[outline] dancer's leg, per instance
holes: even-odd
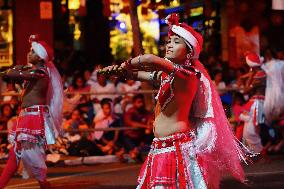
[[[22,154],[21,157],[25,168],[28,172],[30,176],[34,177],[39,183],[41,188],[48,188],[48,184],[46,180],[47,171],[47,167],[45,163],[45,160],[46,158],[44,150],[42,146],[39,146],[35,144],[32,144],[34,145],[30,148],[26,148],[22,150]]]
[[[12,147],[9,152],[9,157],[5,167],[1,175],[0,180],[0,188],[4,188],[7,184],[13,175],[16,173],[17,169],[17,160],[16,155],[14,151],[14,148]]]

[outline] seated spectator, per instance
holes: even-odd
[[[86,82],[84,78],[82,77],[84,76],[79,75],[75,76],[75,77],[71,86],[69,86],[69,91],[72,92],[89,92],[90,90],[90,86],[86,84]]]
[[[124,115],[124,122],[126,127],[137,128],[134,130],[125,130],[124,133],[124,144],[127,151],[133,159],[136,159],[139,155],[139,149],[144,143],[146,138],[152,137],[152,132],[148,132],[152,130],[152,115],[145,107],[145,102],[144,97],[142,94],[138,94],[133,97],[133,107],[129,108]]]
[[[85,80],[87,85],[90,86],[88,83],[88,81],[89,81],[91,77],[91,73],[90,70],[85,70],[83,76],[84,74],[84,80]]]
[[[18,104],[18,96],[15,96],[16,93],[17,95],[17,90],[14,83],[10,82],[7,82],[6,87],[6,89],[2,92],[6,95],[2,97],[0,102],[2,103],[0,104],[11,104],[12,106],[16,106],[14,105]],[[10,94],[11,96],[8,95]]]
[[[97,144],[105,154],[109,155],[120,149],[121,145],[121,141],[120,143],[119,138],[120,131],[96,131],[91,134],[91,139],[97,143]],[[120,127],[120,120],[118,116],[113,113],[112,106],[112,101],[109,99],[103,99],[101,102],[101,108],[102,108],[96,115],[94,119],[94,126],[96,129],[101,128],[101,129],[106,128],[111,128]]]
[[[64,96],[63,105],[63,115],[68,115],[72,113],[74,109],[78,106],[81,100],[82,96],[82,95],[78,93],[71,97],[67,97],[69,96],[67,95]],[[65,90],[64,92],[69,92]]]
[[[66,120],[63,124],[64,131],[65,130],[70,130],[70,135],[72,136],[79,133],[78,131],[73,132],[72,129],[76,130],[79,129],[83,130],[88,128],[88,125],[84,122],[83,118],[79,109],[75,109],[72,113],[70,119]]]
[[[117,85],[117,91],[121,93],[125,93],[127,94],[123,95],[122,96],[121,104],[120,102],[122,112],[126,112],[128,108],[130,108],[132,105],[132,97],[135,95],[131,92],[135,92],[141,88],[141,82],[139,81],[130,80],[126,80],[126,82],[122,82]]]
[[[69,147],[71,143],[72,142],[67,139],[68,138],[62,137],[58,137],[55,144],[49,145],[48,150],[49,153],[52,154],[58,154],[69,155],[68,150],[67,152],[68,148],[68,145]]]
[[[234,95],[233,99],[232,110],[233,116],[231,120],[229,120],[235,124],[233,124],[235,127],[235,132],[236,138],[240,141],[242,141],[242,137],[243,133],[244,123],[239,117],[244,110],[244,104],[245,102],[243,94],[236,92]]]
[[[84,119],[88,124],[91,124],[93,118],[94,112],[93,108],[89,95],[83,94],[80,99],[80,104],[78,104],[77,108],[79,108]],[[79,93],[86,93],[90,92],[91,88],[90,87],[86,82],[83,76],[79,75],[78,75],[74,78],[73,83],[73,85],[69,87],[68,91],[70,92]],[[76,96],[75,94],[70,97],[72,97]]]
[[[245,69],[244,68],[240,68],[236,70],[235,74],[235,78],[232,82],[231,80],[230,86],[234,88],[241,89],[241,91],[244,87],[244,81],[242,77],[245,73]]]
[[[214,78],[213,83],[215,84],[216,88],[221,96],[223,94],[225,93],[224,89],[226,89],[226,85],[224,81],[223,80],[223,75],[221,71],[216,71],[214,75]]]
[[[14,115],[13,110],[10,105],[11,104],[5,104],[1,106],[1,110],[0,125],[0,130],[5,131],[3,130],[7,130],[7,124],[8,122],[13,116]],[[0,143],[7,143],[7,135],[5,132],[4,134],[0,134]]]
[[[97,73],[97,82],[95,82],[92,84],[91,91],[93,93],[116,93],[116,89],[114,84],[110,82],[108,82],[104,74]],[[94,109],[95,113],[100,112],[98,111],[102,108],[101,107],[100,103],[102,99],[107,98],[111,99],[112,101],[117,96],[113,94],[100,94],[98,95],[92,95],[91,98],[94,104]]]
[[[63,126],[66,131],[66,129],[71,130],[64,134],[70,144],[67,150],[69,155],[74,156],[80,156],[99,155],[103,155],[102,151],[97,147],[95,143],[89,140],[88,139],[88,133],[84,132],[85,131],[83,130],[88,128],[88,126],[84,121],[80,110],[79,109],[75,109],[72,113],[71,118],[67,120],[63,123]],[[72,129],[78,129],[81,131],[72,131]],[[59,151],[62,153],[62,150]],[[58,145],[61,146],[63,145]],[[57,148],[59,147],[54,147]]]
[[[64,90],[69,88],[71,85],[70,83],[72,82],[72,78],[67,76],[66,74],[63,74],[61,77],[62,82]]]

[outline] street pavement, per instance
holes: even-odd
[[[51,166],[48,170],[48,179],[51,184],[52,188],[59,189],[59,188],[74,189],[131,189],[135,188],[137,178],[141,164],[135,163],[117,163],[113,164],[88,165],[72,166]],[[237,182],[230,176],[225,177],[221,183],[221,189],[284,189],[284,155],[278,155],[276,156],[271,156],[271,163],[261,161],[250,165],[244,165],[247,179],[245,184]],[[32,189],[39,188],[36,181],[32,179],[24,180],[17,176],[15,176],[10,182],[7,189],[13,189],[17,188]],[[0,169],[2,170],[3,165]]]

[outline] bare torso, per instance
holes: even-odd
[[[29,81],[27,81],[28,83],[23,95],[22,102],[22,108],[24,108],[35,105],[46,105],[47,93],[49,80],[47,74],[46,76],[37,80]]]
[[[193,98],[196,90],[196,86],[191,86],[189,82],[187,85],[185,81],[181,81],[179,82],[175,82],[174,85],[175,96],[173,98],[167,105],[163,111],[161,111],[159,115],[156,115],[156,117],[154,121],[153,128],[155,137],[164,137],[179,132],[183,132],[187,131],[191,129],[188,119]]]
[[[177,111],[176,113],[175,111],[175,115],[167,117],[162,111],[155,119],[154,124],[154,133],[155,137],[163,137],[168,136],[174,133],[187,131],[191,128],[190,127],[187,120],[182,121],[178,121],[176,118]]]

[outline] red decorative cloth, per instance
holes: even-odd
[[[147,189],[151,188],[155,186],[173,187],[178,185],[180,189],[186,189],[188,185],[190,188],[194,188],[190,179],[190,177],[186,167],[188,166],[183,156],[183,144],[190,143],[192,140],[190,133],[178,133],[162,138],[155,138],[152,143],[151,150],[146,160],[141,169],[140,174],[138,180],[139,184],[138,188]],[[198,158],[196,158],[199,164]]]
[[[37,105],[39,106],[34,106],[22,109],[17,120],[17,123],[10,134],[10,139],[11,137],[14,141],[12,142],[15,142],[17,151],[22,149],[21,148],[21,141],[27,141],[32,143],[36,143],[44,145],[45,150],[47,147],[46,139],[45,134],[45,126],[44,113],[49,113],[49,110],[47,106],[41,105]]]
[[[162,111],[165,107],[171,100],[174,95],[173,91],[172,84],[174,77],[173,75],[167,75],[164,71],[161,75],[161,83],[159,91],[156,98],[160,104]]]

